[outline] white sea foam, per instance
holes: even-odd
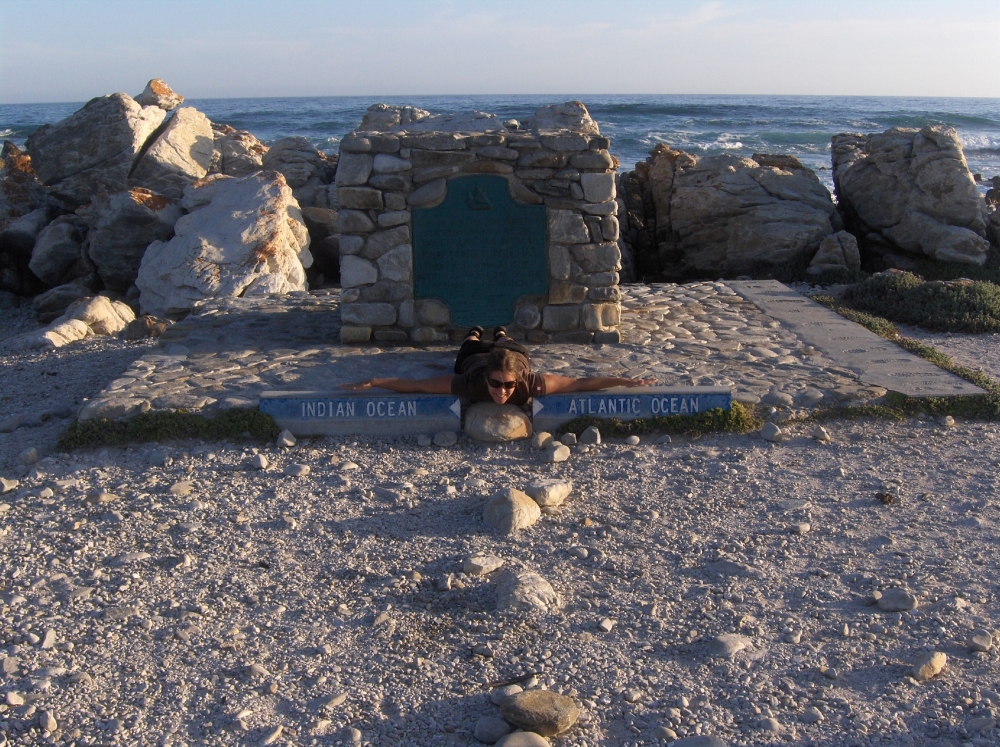
[[[965,151],[978,150],[991,150],[995,151],[1000,150],[1000,137],[983,134],[970,134],[960,134],[959,138]]]

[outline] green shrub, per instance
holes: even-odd
[[[979,333],[1000,331],[1000,286],[987,282],[960,283],[926,282],[910,272],[876,276],[850,287],[844,294],[844,301],[855,309],[897,322],[936,331]]]
[[[965,278],[977,281],[985,281],[1000,285],[1000,251],[992,245],[987,255],[987,260],[982,267],[972,264],[953,262],[944,262],[928,258],[911,257],[914,266],[912,272],[916,275],[927,280],[940,280],[945,281]],[[871,262],[866,264],[873,272],[888,269],[883,261],[873,258]]]
[[[112,421],[104,420],[80,422],[75,420],[59,440],[59,447],[64,450],[79,448],[106,446],[180,439],[199,439],[208,441],[229,440],[273,441],[280,431],[272,417],[255,409],[231,409],[220,412],[213,420],[187,411],[143,413],[125,421]]]
[[[772,279],[787,284],[792,283],[803,282],[824,287],[834,284],[856,283],[869,277],[869,274],[861,270],[851,270],[847,269],[826,271],[818,275],[808,274],[808,268],[813,257],[809,255],[800,257],[780,264],[775,264],[759,260],[752,262],[747,270],[746,274],[755,279]]]

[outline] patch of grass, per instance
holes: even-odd
[[[984,281],[969,283],[947,283],[939,281],[927,282],[911,272],[872,277],[847,289],[843,299],[855,309],[900,323],[909,324],[936,331],[983,333],[1000,331],[1000,285]]]
[[[75,420],[59,440],[59,448],[66,450],[77,448],[95,447],[185,439],[251,441],[273,441],[281,431],[271,416],[254,409],[229,409],[221,412],[213,419],[187,411],[144,413],[125,421],[114,421],[104,420],[80,422]]]
[[[602,436],[618,438],[641,434],[660,433],[697,436],[710,432],[726,432],[738,434],[746,433],[760,428],[764,424],[755,408],[733,401],[731,410],[727,411],[719,408],[707,412],[690,415],[674,415],[632,420],[623,420],[612,418],[605,419],[588,416],[577,418],[562,425],[559,429],[559,433],[572,432],[579,436],[588,426],[596,426],[600,429]]]

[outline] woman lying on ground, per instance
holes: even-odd
[[[531,397],[572,392],[594,391],[619,386],[633,387],[654,384],[655,378],[634,379],[621,377],[598,377],[576,378],[557,375],[532,373],[527,350],[507,336],[504,327],[497,328],[493,343],[481,341],[482,327],[474,327],[464,341],[458,353],[454,369],[455,374],[422,379],[392,378],[380,378],[340,385],[343,389],[360,390],[379,388],[406,393],[452,394],[474,402],[491,402],[523,406]]]

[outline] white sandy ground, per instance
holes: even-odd
[[[545,464],[526,442],[488,447],[464,440],[451,449],[418,448],[413,440],[314,439],[288,449],[262,448],[272,467],[252,470],[250,447],[192,442],[59,454],[54,442],[69,420],[56,418],[0,437],[0,475],[22,478],[18,488],[0,497],[0,744],[118,745],[348,744],[397,745],[468,745],[478,717],[500,714],[489,698],[492,683],[515,680],[572,694],[584,711],[580,722],[554,745],[661,745],[664,733],[717,735],[731,745],[998,744],[1000,730],[988,726],[1000,710],[1000,653],[971,653],[965,642],[973,628],[998,633],[999,427],[991,423],[839,421],[828,425],[834,442],[819,444],[796,426],[791,441],[776,446],[753,436],[716,435],[664,444],[605,444],[557,465]],[[146,348],[105,338],[52,353],[0,358],[0,415],[63,409],[100,390]],[[539,475],[571,478],[575,488],[564,506],[514,537],[497,536],[482,523],[482,505],[496,487],[520,487]],[[462,557],[486,551],[545,576],[562,596],[563,606],[549,615],[497,612],[491,578],[462,576]],[[970,359],[1000,377],[993,337],[952,336],[940,347],[968,366]],[[920,599],[916,611],[887,613],[867,604],[873,591],[904,586]],[[939,677],[921,685],[908,678],[911,663],[928,649],[946,652],[949,665]],[[710,658],[706,642],[728,631],[746,636],[750,645],[730,658]],[[1,338],[30,326],[27,312],[4,312]],[[29,477],[13,461],[29,445],[44,457]],[[83,499],[103,489],[120,499],[91,506]],[[281,474],[293,462],[312,467],[307,478]],[[59,724],[51,735],[39,728],[45,711]],[[182,480],[194,483],[186,496],[169,492]],[[875,499],[879,491],[899,497],[891,506]],[[486,643],[493,656],[472,653]],[[437,590],[450,573],[452,589]]]

